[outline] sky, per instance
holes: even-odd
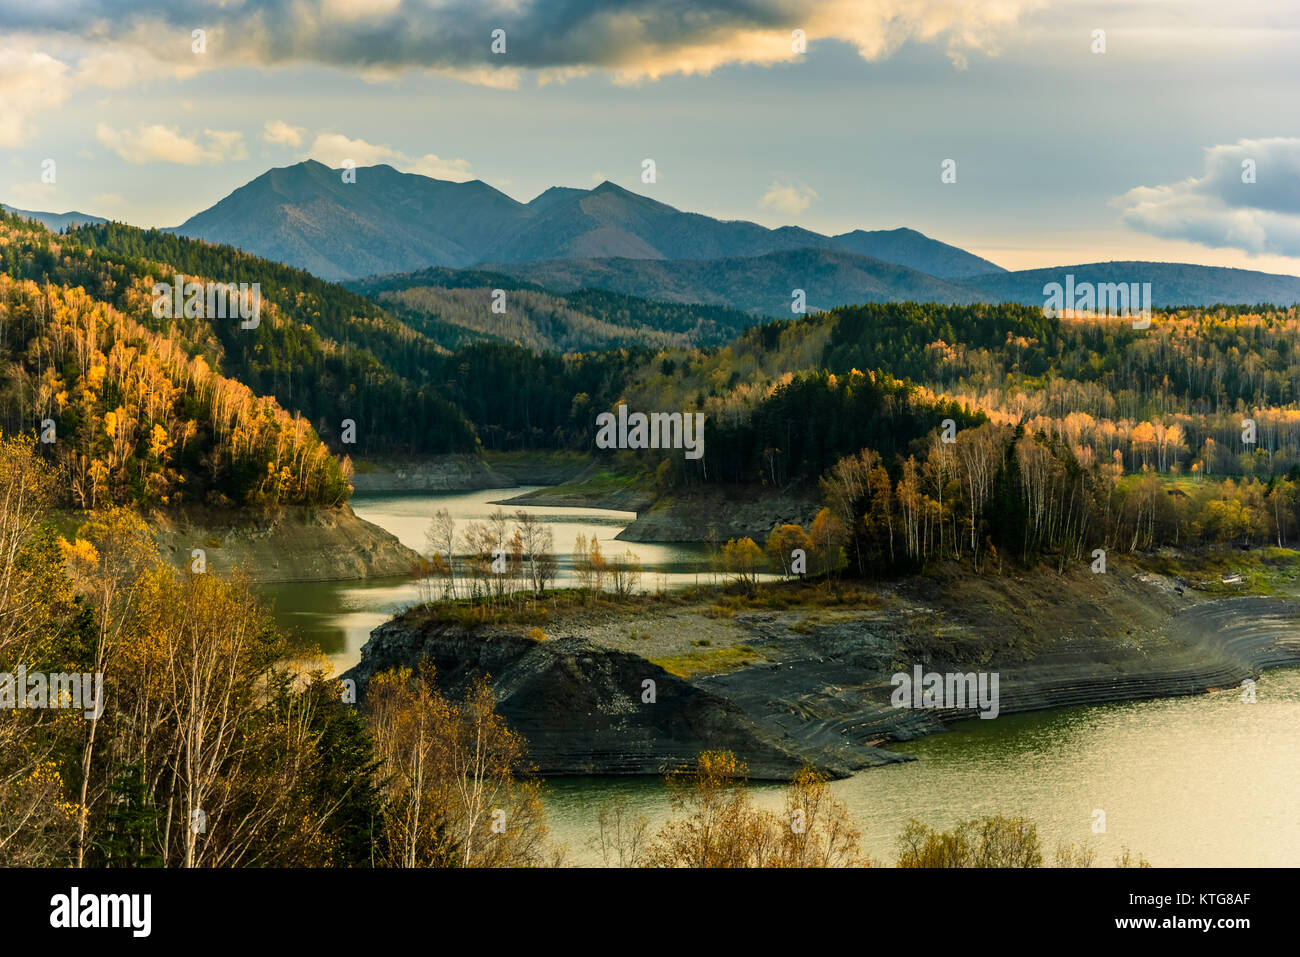
[[[591,187],[606,179],[684,210],[829,233],[908,226],[1014,269],[1118,259],[1181,261],[1300,275],[1300,8],[1294,0],[1054,2],[1010,0],[261,0],[0,0],[0,201],[23,209],[88,212],[144,226],[175,226],[267,170],[311,157],[337,167],[346,159],[456,180],[480,179],[525,202],[552,185]],[[645,159],[655,160],[655,183],[641,181]]]

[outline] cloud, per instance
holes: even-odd
[[[360,167],[381,164],[389,164],[404,171],[456,182],[463,182],[474,178],[468,161],[461,159],[444,159],[434,154],[413,158],[389,146],[372,144],[360,139],[352,139],[340,134],[321,134],[316,137],[307,155],[333,168],[340,168],[347,159]]]
[[[1205,151],[1204,174],[1172,184],[1132,189],[1114,202],[1122,211],[1123,223],[1139,231],[1164,238],[1188,240],[1207,247],[1239,249],[1255,255],[1300,256],[1300,138],[1268,138],[1214,146]],[[1243,162],[1254,161],[1255,183],[1243,183]]]
[[[773,181],[759,203],[764,207],[773,209],[790,216],[797,216],[806,210],[812,201],[819,198],[817,193],[803,183],[785,183]]]
[[[136,30],[122,35],[119,39],[108,42],[96,41],[90,49],[65,49],[59,54],[75,62],[74,82],[79,87],[95,87],[111,89],[124,89],[153,80],[184,79],[195,75],[210,62],[190,54],[187,45],[182,56],[170,55],[148,31]]]
[[[208,154],[215,161],[236,161],[248,158],[242,132],[205,129],[204,133],[208,140]]]
[[[332,168],[340,168],[344,162],[349,160],[359,166],[367,166],[390,162],[406,158],[398,151],[385,145],[374,145],[360,139],[351,139],[340,134],[320,134],[315,139],[309,150],[309,157],[317,160]]]
[[[31,118],[59,107],[67,96],[70,88],[68,66],[45,53],[20,43],[4,42],[0,46],[0,148],[21,146],[32,133]]]
[[[441,0],[436,4],[396,0],[261,0],[256,4],[181,0],[65,0],[55,5],[0,0],[0,17],[10,32],[89,36],[104,43],[160,44],[174,37],[176,60],[196,69],[223,64],[277,65],[308,62],[361,70],[377,77],[412,67],[460,76],[468,81],[498,84],[517,70],[537,71],[542,79],[560,79],[600,69],[625,82],[666,75],[706,73],[729,63],[769,64],[798,61],[791,32],[803,29],[810,49],[827,39],[849,44],[866,60],[883,58],[909,40],[942,45],[957,65],[972,51],[997,52],[999,39],[1027,12],[1044,7],[1047,0],[695,0],[510,0],[491,4],[476,0]],[[207,31],[207,58],[189,56],[189,33],[196,23]],[[505,29],[506,52],[492,53],[492,30]]]
[[[306,132],[305,128],[292,126],[282,121],[266,121],[262,135],[264,141],[272,144],[296,147],[301,145]]]
[[[438,179],[459,182],[464,182],[474,178],[470,171],[470,164],[464,159],[442,159],[435,154],[426,154],[407,165],[407,171]]]
[[[203,130],[208,145],[202,145],[196,136],[186,136],[174,128],[159,124],[143,125],[134,130],[118,130],[102,122],[95,127],[98,140],[128,162],[135,163],[167,162],[185,165],[243,159],[247,156],[242,133],[235,131]]]

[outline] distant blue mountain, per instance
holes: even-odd
[[[457,183],[401,172],[384,165],[356,169],[355,182],[345,183],[339,172],[311,160],[270,170],[174,229],[181,235],[232,245],[260,256],[303,268],[324,278],[342,279],[439,267],[464,268],[486,262],[520,263],[562,259],[622,258],[652,260],[743,258],[810,248],[869,256],[945,279],[999,271],[998,265],[909,229],[852,232],[832,237],[796,227],[767,228],[752,222],[723,220],[683,211],[605,181],[591,190],[553,186],[525,205],[480,181]]]
[[[19,209],[0,203],[0,209],[41,223],[51,230],[57,232],[71,226],[75,226],[87,223],[99,223],[108,222],[105,218],[78,212],[54,213]]]

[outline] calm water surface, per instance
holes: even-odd
[[[870,770],[830,785],[835,797],[846,805],[863,834],[863,844],[876,864],[893,864],[896,837],[910,816],[942,828],[964,819],[994,813],[1027,816],[1035,822],[1048,857],[1059,842],[1093,846],[1097,863],[1109,865],[1125,844],[1158,866],[1300,866],[1300,669],[1266,671],[1256,685],[1257,703],[1246,705],[1236,691],[960,722],[951,731],[893,747],[919,760]],[[587,842],[596,829],[596,809],[620,791],[656,831],[670,814],[664,787],[654,779],[584,779],[552,779],[547,804],[556,839],[567,844],[574,863],[600,864],[600,855]],[[781,807],[781,786],[756,787],[758,801],[776,811]],[[1093,811],[1106,811],[1106,833],[1092,834]]]
[[[1125,844],[1159,866],[1295,866],[1300,864],[1300,668],[1265,672],[1257,686],[1257,703],[1245,704],[1237,692],[1088,707],[964,722],[946,733],[894,747],[919,760],[869,771],[830,786],[863,831],[863,844],[876,863],[893,863],[896,835],[910,816],[943,828],[965,818],[994,813],[1023,814],[1035,821],[1048,854],[1060,842],[1094,846],[1098,862],[1108,864]],[[279,622],[322,646],[340,671],[355,663],[370,630],[418,599],[414,584],[402,579],[266,586]],[[596,535],[606,556],[631,548],[646,569],[643,588],[673,587],[710,579],[704,547],[616,542],[613,537],[635,517],[631,513],[589,509],[528,508],[552,527],[560,562],[560,584],[571,582],[571,555],[576,535]],[[664,788],[656,779],[585,779],[552,779],[546,799],[554,838],[568,846],[572,863],[600,864],[599,852],[589,844],[600,804],[621,792],[656,831],[670,813]],[[495,507],[488,503],[529,490],[521,488],[448,495],[365,496],[352,501],[357,514],[395,534],[405,544],[423,552],[425,527],[436,508],[447,508],[460,523],[486,519]],[[758,800],[774,809],[780,806],[781,787],[755,787]],[[1093,811],[1105,811],[1106,833],[1092,834]]]
[[[354,581],[287,583],[262,586],[279,624],[323,649],[339,672],[359,662],[360,650],[372,629],[419,601],[418,587],[405,576]],[[631,551],[643,567],[641,588],[652,591],[709,581],[707,546],[616,542],[615,536],[635,519],[635,513],[610,510],[528,505],[525,510],[552,529],[558,563],[557,584],[563,586],[574,584],[572,556],[577,537],[597,538],[607,559]],[[469,522],[486,521],[499,506],[510,516],[518,507],[489,504],[532,490],[534,486],[439,495],[419,494],[355,496],[350,503],[358,516],[394,534],[404,545],[426,554],[425,533],[436,510],[446,508],[462,530]]]

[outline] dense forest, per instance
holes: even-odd
[[[403,322],[451,350],[478,340],[512,342],[536,351],[585,352],[615,348],[664,348],[705,347],[723,344],[760,320],[750,314],[723,306],[661,302],[588,287],[558,296],[536,284],[503,274],[473,270],[437,268],[347,282],[348,288],[373,298]],[[504,293],[494,305],[493,290]]]
[[[129,502],[166,506],[187,501],[266,507],[300,504],[339,504],[350,493],[344,469],[300,416],[287,413],[273,399],[256,396],[246,385],[213,372],[202,356],[191,358],[175,342],[145,328],[105,303],[94,301],[80,289],[16,281],[0,273],[0,358],[6,371],[0,391],[0,431],[35,431],[65,477],[63,501],[81,508]]]
[[[0,221],[0,255],[5,279],[0,342],[6,373],[0,397],[0,427],[34,434],[48,421],[61,442],[49,450],[69,473],[70,501],[87,508],[101,502],[207,500],[262,505],[337,501],[346,496],[346,466],[335,457],[564,448],[602,454],[661,490],[715,484],[822,489],[846,460],[871,463],[841,518],[854,567],[913,565],[937,556],[1081,554],[1093,547],[1151,548],[1163,544],[1293,542],[1298,531],[1296,482],[1300,477],[1300,312],[1247,306],[1159,310],[1146,328],[1104,317],[1056,318],[1022,305],[868,304],[756,325],[730,310],[662,304],[591,290],[561,296],[493,273],[439,270],[365,280],[351,290],[225,247],[115,224],[87,225],[58,236],[15,216]],[[621,404],[640,411],[701,411],[707,420],[704,455],[691,460],[674,450],[602,453],[593,448],[596,416]],[[264,312],[256,329],[202,317],[158,318],[149,307],[153,284],[179,275],[260,284]],[[564,352],[567,343],[594,330],[619,347]],[[685,338],[744,327],[724,346],[683,345]],[[491,291],[500,288],[516,311],[491,312]],[[468,338],[439,341],[452,328]]]
[[[63,288],[79,288],[216,372],[302,416],[336,455],[371,456],[473,452],[481,445],[501,449],[590,447],[593,411],[613,403],[630,375],[651,353],[644,347],[561,354],[518,343],[519,336],[472,336],[453,352],[419,330],[434,319],[419,316],[410,327],[394,316],[410,317],[410,309],[390,311],[343,287],[233,249],[120,224],[87,225],[56,235],[27,220],[6,214],[0,222],[0,269],[10,277]],[[157,318],[150,309],[153,284],[172,281],[177,274],[193,280],[260,284],[262,312],[256,329],[243,329],[238,322],[195,317]],[[629,317],[642,302],[592,291],[570,299],[611,327],[638,327]],[[12,432],[32,427],[27,421],[0,422]],[[664,306],[683,325],[688,309]],[[344,437],[343,421],[355,422],[354,435]],[[13,361],[35,361],[15,352]]]
[[[1295,543],[1300,532],[1300,361],[1300,312],[1294,309],[1226,307],[1158,311],[1147,329],[1106,317],[1051,318],[1030,307],[899,303],[849,307],[754,328],[723,348],[659,354],[629,382],[624,395],[633,409],[703,409],[709,424],[706,454],[698,462],[664,451],[643,451],[640,468],[670,486],[723,482],[805,487],[816,481],[841,529],[849,567],[860,573],[914,569],[935,558],[983,561],[986,556],[1075,560],[1097,548],[1140,550],[1166,545]]]
[[[363,298],[298,270],[253,257],[234,249],[118,224],[85,225],[57,237],[19,217],[6,217],[0,262],[6,275],[42,283],[83,288],[92,298],[110,305],[152,331],[174,341],[192,357],[201,357],[215,370],[303,415],[337,454],[468,452],[475,448],[473,427],[440,392],[435,378],[448,370],[439,360],[446,352]],[[158,319],[150,308],[154,283],[172,281],[177,273],[201,281],[260,284],[262,310],[257,328],[200,317]],[[355,442],[342,442],[343,421],[355,422]]]

